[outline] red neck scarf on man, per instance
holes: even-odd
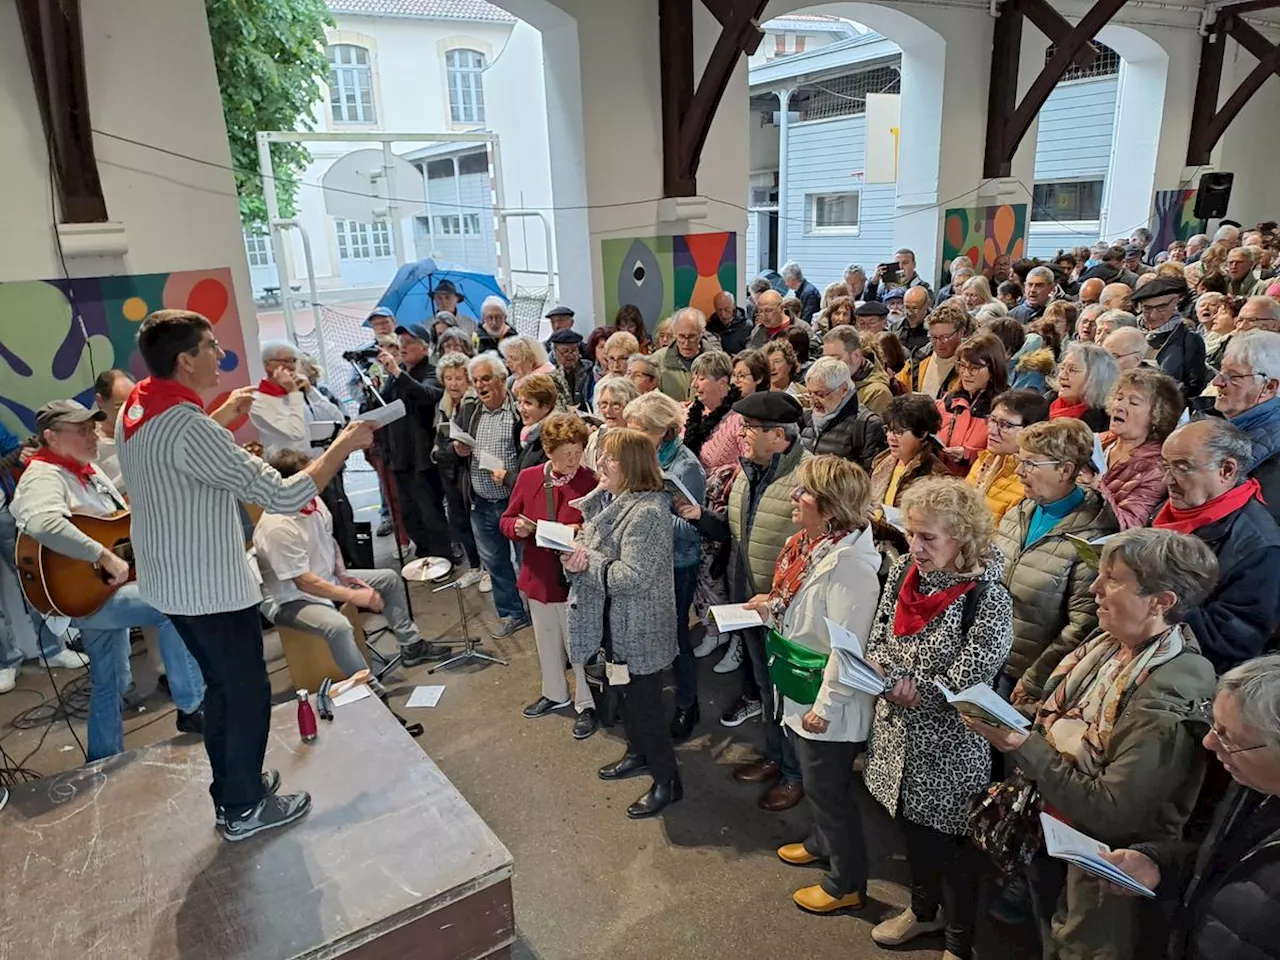
[[[57,453],[47,448],[42,447],[35,452],[30,459],[51,464],[62,468],[69,472],[80,482],[82,486],[87,487],[94,474],[93,465],[82,463],[72,458]]]
[[[125,404],[123,420],[123,437],[126,441],[149,420],[182,403],[191,403],[204,412],[203,402],[198,393],[174,380],[154,377],[146,377],[134,387]]]
[[[274,381],[268,378],[263,378],[260,382],[257,388],[258,392],[265,395],[275,397],[283,397],[289,394],[287,390]]]
[[[317,512],[318,508],[318,498],[313,498],[309,503],[300,510],[300,514],[304,516],[308,516]]]
[[[770,328],[765,328],[768,330],[770,339],[775,340],[785,335],[792,325],[790,317],[788,317],[783,323],[778,326]]]
[[[900,637],[912,636],[919,633],[954,601],[974,587],[975,581],[966,580],[933,594],[927,595],[921,592],[918,566],[912,562],[903,581],[895,611],[893,627],[894,635]]]
[[[1070,403],[1059,397],[1052,402],[1049,408],[1049,420],[1061,418],[1081,419],[1089,408],[1087,402]]]
[[[1176,509],[1168,500],[1153,520],[1152,527],[1169,530],[1191,535],[1195,530],[1224,518],[1244,507],[1247,502],[1255,497],[1262,501],[1260,482],[1254,478],[1197,507]]]

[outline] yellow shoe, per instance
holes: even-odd
[[[809,853],[803,843],[790,843],[777,848],[777,854],[781,860],[791,865],[802,866],[812,864],[819,861],[819,858]]]
[[[861,910],[864,905],[863,894],[856,892],[852,892],[841,898],[832,898],[822,887],[820,883],[797,890],[793,895],[793,899],[797,906],[809,912],[817,914],[827,914],[842,910]]]

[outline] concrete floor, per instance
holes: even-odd
[[[573,741],[569,714],[526,720],[520,710],[539,695],[539,671],[531,630],[486,646],[511,662],[509,667],[465,665],[428,678],[426,665],[391,676],[394,708],[427,728],[419,742],[514,854],[516,915],[520,940],[514,956],[547,960],[689,958],[886,957],[868,936],[871,925],[906,905],[905,871],[888,818],[868,796],[862,805],[872,863],[871,902],[861,914],[818,918],[803,913],[789,901],[793,889],[819,878],[814,869],[787,867],[773,853],[779,844],[804,839],[809,817],[804,805],[783,814],[765,814],[754,806],[758,790],[730,779],[732,764],[752,757],[760,732],[756,721],[730,731],[715,720],[738,692],[738,676],[717,676],[709,669],[714,658],[702,662],[702,723],[694,739],[678,748],[686,797],[659,819],[635,822],[626,818],[625,807],[648,787],[645,778],[607,785],[595,776],[596,768],[617,758],[623,748],[619,732],[602,730],[587,741]],[[51,692],[44,671],[23,670],[17,690],[0,698],[0,747],[47,777],[75,766],[82,758],[64,722],[26,732],[10,729],[12,717]],[[126,717],[126,748],[138,747],[174,735],[172,704],[157,693]],[[426,638],[460,636],[455,597],[414,585],[412,602]],[[980,935],[981,960],[1032,955],[1017,930]],[[414,683],[444,683],[447,689],[437,708],[405,711],[402,705]],[[492,605],[473,588],[464,594],[474,633],[486,636]],[[277,641],[269,634],[268,654],[274,692],[287,699],[291,687]],[[917,949],[891,952],[901,958],[938,958],[941,938],[932,938]],[[139,690],[152,690],[155,680],[140,655],[133,660]],[[389,537],[377,540],[380,561],[392,566]],[[54,671],[60,686],[74,674]]]

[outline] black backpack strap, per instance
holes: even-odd
[[[979,606],[989,591],[991,584],[986,581],[977,581],[972,589],[966,592],[963,602],[961,622],[961,636],[966,636],[976,620]]]
[[[890,595],[894,598],[894,604],[888,607],[882,617],[883,621],[887,623],[892,620],[897,603],[897,599],[907,575],[914,562],[914,561],[908,558],[908,563],[903,566],[893,582]]]

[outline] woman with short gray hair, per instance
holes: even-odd
[[[1044,806],[1079,830],[1109,845],[1122,846],[1145,838],[1176,839],[1195,806],[1205,766],[1195,727],[1200,703],[1213,694],[1214,666],[1201,655],[1197,639],[1184,620],[1188,610],[1201,604],[1217,580],[1218,566],[1212,550],[1200,538],[1143,528],[1125,531],[1106,541],[1092,588],[1101,629],[1064,658],[1050,676],[1030,730],[1018,731],[965,718],[965,725],[983,736],[1016,766],[1015,787],[1032,781]],[[1048,956],[1129,958],[1138,950],[1137,902],[1073,866],[1039,852],[1028,868],[1034,909]]]
[[[1050,394],[1050,420],[1066,417],[1083,421],[1094,433],[1105,431],[1110,425],[1107,401],[1119,372],[1116,360],[1107,350],[1096,344],[1076,341],[1067,346],[1057,371],[1057,391]]]
[[[623,416],[626,405],[640,395],[634,384],[623,376],[607,376],[596,383],[594,402],[594,412],[602,422],[592,433],[587,443],[583,463],[589,469],[596,473],[599,444],[607,430],[623,427],[625,423]]]
[[[640,394],[645,394],[657,389],[659,385],[661,372],[657,364],[651,359],[651,355],[635,354],[627,361],[627,376],[635,386]]]

